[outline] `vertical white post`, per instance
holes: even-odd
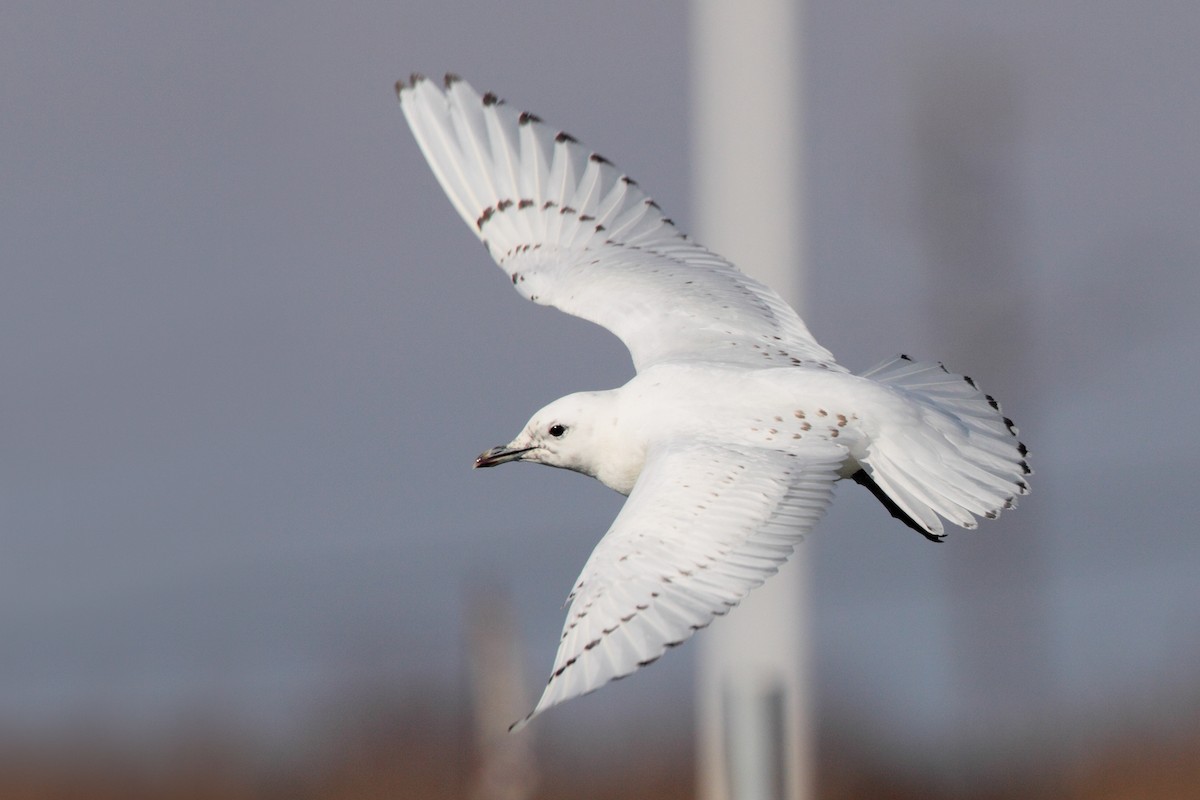
[[[803,217],[802,188],[800,0],[693,0],[691,26],[696,238],[773,287],[798,309],[802,293]],[[813,796],[807,645],[807,567],[802,546],[780,573],[750,595],[745,602],[699,638],[698,701],[698,795],[703,800],[799,800]]]
[[[534,796],[538,780],[531,730],[511,735],[507,727],[527,713],[530,703],[512,605],[507,595],[493,588],[478,590],[468,597],[467,646],[479,763],[469,797],[473,800],[527,800]]]

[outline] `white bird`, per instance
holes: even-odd
[[[631,352],[637,375],[619,389],[568,395],[537,411],[513,441],[480,454],[476,468],[524,460],[580,472],[629,497],[592,553],[568,597],[569,610],[548,684],[535,708],[514,729],[547,709],[649,664],[733,607],[779,568],[828,507],[836,479],[848,477],[867,487],[898,518],[934,541],[943,538],[941,517],[964,528],[976,528],[976,516],[994,518],[1028,491],[1026,451],[1013,424],[971,379],[901,355],[859,375],[850,374],[814,338],[799,317],[776,293],[681,233],[634,181],[570,136],[449,75],[442,88],[420,75],[396,84],[400,104],[420,148],[455,208],[524,297],[602,325],[619,337]]]

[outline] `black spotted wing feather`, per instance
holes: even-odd
[[[444,88],[416,76],[410,83],[398,85],[399,100],[417,141],[452,203],[523,296],[605,326],[626,344],[638,370],[663,361],[698,360],[768,365],[812,366],[840,370],[830,353],[816,342],[795,312],[773,291],[682,234],[640,187],[605,159],[531,114],[518,112],[491,95],[480,95],[464,81],[450,76]]]
[[[551,677],[534,711],[519,726],[546,709],[636,671],[734,607],[751,590],[774,573],[823,514],[832,498],[832,488],[846,451],[834,442],[814,438],[789,452],[695,441],[666,443],[654,449],[626,504],[587,562],[569,597],[570,604]]]

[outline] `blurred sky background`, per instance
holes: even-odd
[[[605,330],[521,300],[444,199],[398,112],[391,84],[412,71],[453,71],[568,130],[636,178],[686,231],[690,228],[687,3],[75,3],[9,0],[0,12],[0,732],[31,738],[96,723],[142,737],[195,717],[229,719],[262,742],[291,742],[307,713],[370,686],[455,698],[464,691],[464,604],[471,589],[507,592],[514,605],[533,690],[551,665],[568,588],[623,500],[595,482],[564,472],[522,466],[473,474],[472,457],[515,434],[535,408],[569,391],[617,386],[633,374],[626,351]],[[859,371],[896,352],[944,360],[999,398],[1032,450],[1033,492],[1017,512],[935,547],[896,523],[858,486],[841,486],[832,512],[811,538],[817,716],[906,764],[989,739],[1068,749],[1130,727],[1157,734],[1195,725],[1200,707],[1200,539],[1196,525],[1200,386],[1200,5],[1186,2],[910,3],[809,2],[805,19],[808,325],[845,365]],[[545,735],[617,741],[622,730],[687,730],[694,647],[687,646],[645,672],[539,719]],[[801,143],[760,141],[747,129],[746,147],[789,148]]]

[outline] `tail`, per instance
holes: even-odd
[[[1017,438],[1018,430],[992,397],[981,392],[971,378],[950,373],[939,363],[917,362],[902,354],[861,374],[889,388],[908,401],[905,413],[880,420],[866,457],[860,459],[867,475],[854,479],[871,489],[895,515],[933,540],[945,536],[939,515],[963,528],[976,529],[978,516],[995,519],[1002,510],[1014,507],[1018,496],[1029,494],[1027,448]]]

